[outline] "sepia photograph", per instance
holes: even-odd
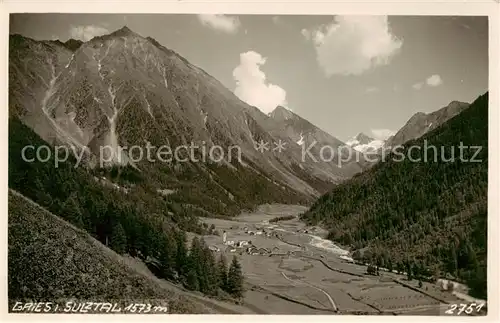
[[[489,133],[499,120],[491,120],[489,59],[491,18],[487,15],[408,15],[354,14],[114,13],[56,12],[8,14],[8,68],[6,90],[8,99],[8,198],[6,208],[8,313],[17,314],[213,314],[364,315],[469,317],[488,315],[488,216],[494,216],[488,205],[488,159]]]

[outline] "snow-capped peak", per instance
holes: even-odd
[[[347,145],[351,147],[360,152],[367,153],[365,152],[376,151],[384,146],[385,142],[385,141],[372,138],[363,133],[359,133],[359,134],[352,138],[347,141],[346,144]]]

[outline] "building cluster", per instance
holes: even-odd
[[[227,232],[224,230],[222,237],[222,242],[225,247],[224,252],[229,253],[233,253],[237,252],[240,254],[246,253],[249,255],[266,255],[273,256],[271,255],[281,254],[280,249],[276,246],[271,249],[260,247],[255,246],[251,240],[229,240],[227,236]],[[262,228],[256,227],[252,229],[248,227],[244,227],[242,231],[239,231],[252,236],[264,236],[269,237],[276,236],[279,234],[271,229],[266,231],[266,228]],[[222,250],[215,245],[212,245],[208,248],[214,252],[219,252]],[[240,230],[239,226],[233,225],[230,229],[236,230]]]
[[[278,247],[274,247],[271,249],[262,247],[258,247],[254,245],[248,245],[246,248],[242,247],[233,246],[229,246],[226,248],[226,252],[238,252],[241,254],[246,253],[249,255],[256,256],[254,255],[268,256],[286,254],[286,253],[281,252],[279,248]]]
[[[276,233],[272,230],[267,230],[267,232],[265,228],[255,228],[255,230],[251,230],[247,227],[244,227],[244,233],[250,235],[271,237],[276,236]]]
[[[243,240],[237,241],[230,240],[226,240],[224,243],[225,245],[234,247],[241,248],[252,244],[252,241]]]

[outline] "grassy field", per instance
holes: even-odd
[[[405,314],[410,315],[439,315],[442,311],[442,304],[461,302],[453,294],[439,289],[436,285],[424,282],[420,289],[417,280],[407,281],[405,277],[394,273],[382,272],[380,276],[367,275],[367,266],[345,262],[341,257],[348,252],[324,239],[325,231],[315,227],[307,227],[296,218],[269,224],[269,220],[278,216],[297,215],[304,208],[282,205],[264,205],[252,213],[245,213],[231,220],[205,218],[201,220],[214,227],[221,233],[226,230],[228,240],[236,241],[245,240],[257,247],[273,250],[272,255],[250,255],[242,248],[233,251],[222,243],[222,236],[203,236],[209,245],[216,246],[229,258],[235,255],[240,259],[245,276],[247,287],[244,305],[266,313],[275,314],[344,314],[389,315]],[[271,235],[251,235],[247,232],[262,230]]]

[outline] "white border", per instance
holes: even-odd
[[[58,315],[7,315],[7,200],[8,180],[7,176],[8,118],[7,86],[8,78],[8,45],[9,13],[24,12],[97,13],[209,13],[244,14],[372,14],[397,15],[489,15],[489,148],[488,259],[488,290],[489,296],[488,317],[474,318],[474,321],[499,321],[498,296],[500,288],[498,279],[499,211],[499,183],[500,175],[498,170],[499,160],[499,75],[500,69],[499,34],[500,26],[499,22],[500,4],[494,0],[459,1],[455,0],[422,0],[418,2],[410,0],[388,1],[381,2],[356,0],[348,1],[298,1],[294,0],[254,1],[226,1],[150,0],[142,1],[118,0],[98,1],[94,0],[78,1],[7,0],[1,4],[0,23],[2,32],[0,44],[0,96],[4,104],[0,112],[1,127],[0,160],[2,172],[0,203],[3,212],[1,228],[2,246],[0,250],[1,267],[0,272],[1,281],[0,308],[2,312],[2,320],[17,321],[34,320],[51,322],[58,319],[68,320],[68,316],[62,317]],[[272,315],[261,316],[247,315],[172,315],[164,316],[82,315],[70,315],[71,321],[91,320],[124,322],[135,321],[161,321],[208,322],[231,321],[241,323],[257,320],[306,322],[314,321],[331,322],[332,319],[351,322],[370,321],[401,321],[401,316],[316,316]],[[410,322],[421,321],[430,321],[441,322],[446,320],[463,321],[467,318],[404,316],[403,320]]]

